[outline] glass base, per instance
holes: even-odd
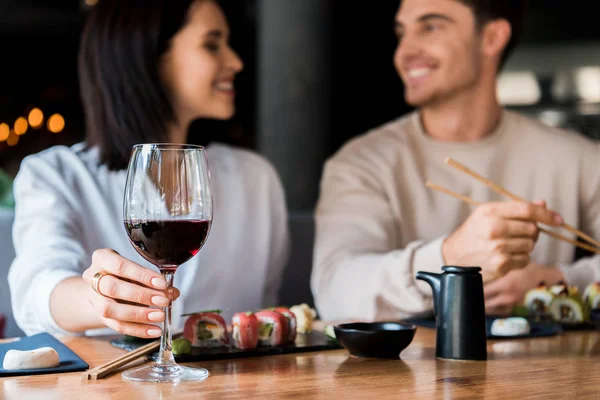
[[[125,371],[122,374],[123,379],[132,381],[145,382],[171,383],[188,382],[196,382],[204,380],[209,377],[209,371],[203,368],[193,368],[176,365],[166,367],[162,366],[153,365]]]

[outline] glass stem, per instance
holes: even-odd
[[[172,351],[172,342],[171,319],[171,307],[172,301],[170,301],[169,305],[163,309],[165,314],[165,318],[163,326],[163,330],[159,355],[156,363],[156,367],[168,367],[176,365]],[[167,293],[170,299],[173,285],[174,271],[162,270],[162,274],[168,284]]]

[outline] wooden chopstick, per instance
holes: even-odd
[[[539,228],[539,230],[547,235],[559,240],[561,240],[571,244],[575,246],[595,253],[600,255],[600,249],[598,249],[581,242],[573,240],[564,236],[542,228]],[[482,204],[482,203],[452,191],[443,187],[427,181],[426,186],[432,189],[443,193],[463,201],[464,202],[474,206],[478,206]]]
[[[127,353],[115,359],[100,366],[88,370],[82,374],[82,381],[101,379],[119,368],[136,360],[141,357],[154,351],[160,348],[160,339],[149,343],[133,351]],[[173,335],[173,339],[182,336],[182,334]]]
[[[490,180],[482,176],[459,162],[449,157],[445,159],[445,163],[454,168],[470,176],[489,187],[493,190],[500,194],[512,199],[513,200],[528,203],[530,202],[509,191],[505,188],[494,183]],[[599,248],[600,248],[600,242],[595,240],[595,239],[563,221],[562,227]]]

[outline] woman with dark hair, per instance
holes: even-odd
[[[101,0],[92,12],[82,38],[79,63],[81,90],[87,122],[87,141],[69,148],[55,147],[25,159],[15,182],[16,214],[13,234],[17,255],[9,274],[13,308],[18,325],[28,334],[45,331],[54,333],[95,334],[94,330],[107,327],[119,332],[140,337],[158,337],[161,333],[156,324],[165,320],[163,311],[148,306],[167,306],[170,298],[182,297],[173,304],[173,327],[182,327],[181,314],[219,307],[231,316],[233,312],[276,305],[278,288],[288,252],[287,214],[283,190],[277,174],[268,162],[256,154],[221,144],[207,146],[214,203],[214,221],[209,238],[199,254],[180,268],[175,276],[175,286],[180,288],[167,295],[165,281],[155,267],[144,261],[131,246],[123,225],[122,208],[127,166],[132,146],[139,143],[186,143],[189,125],[197,118],[228,119],[234,114],[234,78],[243,68],[242,62],[228,44],[229,28],[221,7],[213,0]],[[100,271],[110,271],[93,288],[93,276]]]

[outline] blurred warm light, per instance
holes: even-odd
[[[98,2],[98,0],[85,0],[85,4],[88,6],[95,6]]]
[[[502,105],[532,105],[538,103],[541,98],[541,89],[534,73],[526,71],[521,72],[508,72],[501,74],[497,83],[498,99]]]
[[[576,86],[581,99],[588,102],[600,102],[600,67],[585,67],[577,70],[575,76]]]
[[[10,133],[10,129],[9,125],[5,123],[1,123],[0,126],[0,142],[6,141],[8,138]]]
[[[41,127],[43,124],[44,120],[44,116],[43,112],[39,109],[38,108],[34,108],[34,109],[30,111],[28,118],[29,124],[32,128],[36,129]]]
[[[59,133],[64,130],[65,125],[65,121],[63,117],[59,114],[53,114],[48,120],[47,126],[49,131],[55,133]]]
[[[23,117],[19,117],[16,121],[14,125],[14,131],[16,135],[22,135],[26,133],[28,129],[28,124],[27,120]]]
[[[16,134],[15,131],[11,130],[8,138],[6,142],[8,146],[15,146],[18,144],[19,140],[19,135]]]

